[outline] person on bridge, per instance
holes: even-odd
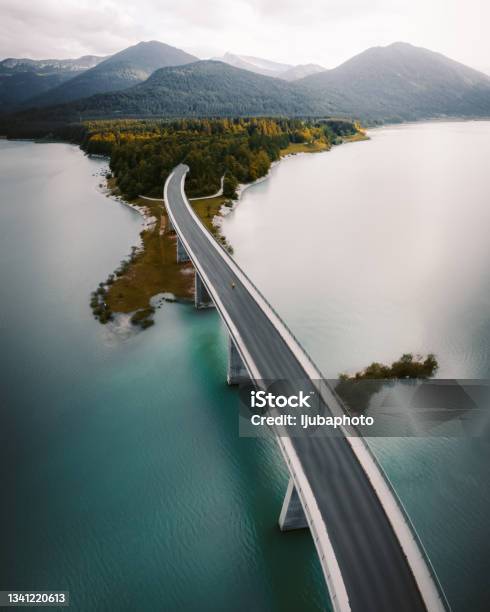
[[[235,287],[235,283],[233,280],[231,283],[231,288],[234,289]]]

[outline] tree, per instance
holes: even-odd
[[[227,172],[224,179],[223,186],[223,195],[234,200],[237,196],[236,190],[238,186],[238,181],[235,176],[231,172]]]

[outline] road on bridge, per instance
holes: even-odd
[[[376,493],[345,437],[298,437],[290,439],[313,492],[328,533],[343,578],[351,609],[356,612],[414,612],[427,609],[404,553]],[[211,245],[203,227],[188,209],[181,190],[181,184],[188,168],[182,164],[174,170],[166,185],[166,205],[173,217],[179,232],[184,237],[237,329],[262,380],[301,380],[308,377],[298,360],[249,291],[242,283],[221,253]]]

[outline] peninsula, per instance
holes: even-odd
[[[232,119],[189,119],[169,122],[160,120],[119,120],[86,122],[81,146],[88,154],[102,154],[110,157],[110,173],[106,176],[109,189],[143,213],[148,221],[141,233],[141,242],[109,277],[93,292],[90,303],[95,316],[101,323],[108,323],[116,313],[132,313],[131,321],[143,328],[152,325],[153,308],[150,303],[152,297],[160,293],[169,293],[179,299],[191,299],[193,292],[193,276],[190,264],[177,264],[175,256],[175,236],[171,230],[162,198],[163,185],[172,168],[182,161],[191,168],[185,191],[192,199],[194,209],[210,232],[229,249],[215,221],[224,207],[231,206],[240,184],[249,184],[267,175],[272,163],[290,154],[326,151],[342,142],[367,138],[359,123],[337,119],[310,120],[267,118],[237,118]]]

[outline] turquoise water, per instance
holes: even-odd
[[[304,611],[328,609],[322,575],[308,532],[281,534],[275,528],[288,476],[273,442],[238,438],[237,397],[225,384],[225,338],[216,312],[197,312],[188,305],[166,304],[156,314],[156,325],[144,333],[129,333],[124,325],[104,328],[92,320],[88,295],[136,243],[142,220],[135,212],[105,197],[98,188],[103,161],[89,159],[71,145],[0,142],[0,276],[2,291],[0,330],[1,387],[0,466],[2,484],[0,588],[68,589],[75,610],[211,610]],[[374,359],[388,360],[407,350],[437,352],[444,376],[487,376],[489,359],[488,222],[487,168],[490,150],[490,123],[405,126],[375,131],[372,141],[341,146],[329,153],[288,159],[272,170],[272,179],[250,188],[224,226],[239,261],[284,316],[327,376],[362,366]],[[490,551],[488,464],[490,460],[489,440],[376,440],[376,449],[425,543],[456,612],[488,610]]]
[[[234,248],[234,256],[291,326],[326,377],[336,377],[340,371],[355,372],[373,361],[390,362],[406,352],[421,353],[436,352],[440,366],[439,377],[490,378],[490,202],[488,184],[490,152],[490,121],[433,123],[391,126],[371,131],[371,141],[343,145],[327,153],[292,157],[273,167],[270,179],[246,189],[239,206],[224,220],[223,231]],[[483,437],[468,439],[375,439],[371,442],[414,523],[431,558],[455,611],[472,612],[490,609],[490,523],[487,518],[490,508],[490,439]]]
[[[276,526],[288,477],[273,442],[237,438],[237,396],[225,383],[225,339],[215,312],[195,312],[191,306],[167,304],[158,312],[153,330],[129,336],[123,326],[112,330],[93,321],[88,302],[90,293],[137,241],[141,220],[135,212],[105,197],[98,188],[101,160],[91,160],[71,145],[0,142],[0,274],[2,293],[0,329],[1,362],[0,461],[2,500],[0,507],[0,589],[70,590],[73,609],[82,611],[107,610],[320,610],[327,605],[322,575],[310,537],[306,532],[281,535]]]

